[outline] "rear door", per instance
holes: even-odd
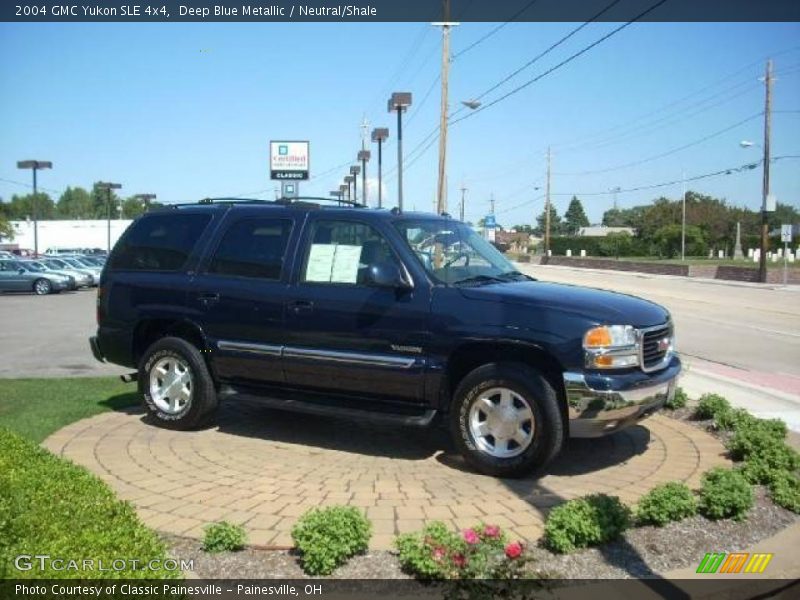
[[[190,303],[200,314],[211,351],[211,360],[217,377],[231,383],[276,384],[284,381],[281,363],[281,353],[284,331],[283,313],[288,291],[284,266],[295,227],[295,214],[268,210],[251,211],[231,210],[222,225],[217,243],[202,262],[193,282]]]
[[[0,263],[0,290],[5,291],[19,291],[24,289],[28,289],[28,283],[24,275],[19,273],[20,267],[13,261],[2,260]]]

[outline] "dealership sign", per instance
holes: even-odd
[[[309,180],[309,141],[270,141],[270,177],[274,180]]]

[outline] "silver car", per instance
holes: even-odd
[[[70,289],[71,285],[70,280],[67,276],[48,272],[40,272],[27,267],[23,261],[0,259],[0,291],[29,291],[41,296]]]
[[[37,261],[49,269],[60,273],[72,276],[75,280],[78,287],[89,287],[96,284],[93,277],[87,270],[80,270],[58,258],[43,258]]]
[[[22,260],[23,266],[28,269],[36,272],[47,273],[53,273],[67,277],[70,283],[70,290],[74,290],[78,289],[78,283],[73,275],[69,273],[48,267],[40,260],[35,260],[30,259],[26,260]],[[87,276],[85,286],[89,285],[89,279]]]
[[[99,283],[102,267],[99,267],[88,262],[81,256],[61,256],[56,260],[60,260],[72,266],[75,270],[87,272],[92,276],[92,285],[97,286]]]

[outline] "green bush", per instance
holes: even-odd
[[[631,519],[630,510],[616,497],[603,494],[596,494],[569,501],[553,509],[548,516],[545,526],[544,543],[554,551],[560,553],[567,553],[579,548],[606,542],[616,539],[629,527]]]
[[[687,405],[688,397],[684,390],[679,386],[675,391],[674,396],[665,403],[665,407],[672,410],[683,408]]]
[[[322,509],[313,509],[305,513],[293,526],[291,534],[295,544],[302,555],[302,564],[305,572],[311,575],[327,575],[350,558],[367,550],[371,532],[371,525],[365,516],[355,507],[334,506]]]
[[[141,524],[130,504],[117,499],[109,487],[85,469],[52,454],[5,428],[0,428],[0,578],[181,578],[183,573],[164,569],[146,570],[150,560],[163,560],[167,558],[166,548],[156,534]],[[12,558],[21,554],[47,554],[53,557],[70,557],[89,559],[109,565],[116,559],[127,558],[129,567],[123,570],[54,570],[50,568],[16,571]],[[138,564],[135,569],[132,560],[137,560]]]
[[[704,474],[700,494],[700,509],[703,515],[711,519],[733,518],[735,520],[744,520],[747,512],[753,505],[753,493],[752,488],[741,472],[717,467]]]
[[[758,420],[745,409],[739,409],[719,410],[714,416],[714,428],[719,430],[728,431],[734,431],[744,427],[748,427]]]
[[[770,482],[770,491],[773,502],[783,507],[796,513],[800,513],[800,478],[794,474],[782,472]]]
[[[756,419],[746,427],[738,428],[726,444],[732,458],[738,461],[745,460],[749,457],[760,455],[772,446],[784,444],[786,433],[786,424],[779,420],[764,420]]]
[[[718,413],[730,411],[731,407],[728,401],[723,397],[717,394],[705,394],[702,395],[694,412],[695,417],[702,420],[713,419]]]
[[[643,496],[637,505],[636,516],[638,523],[660,526],[672,521],[679,521],[695,514],[697,509],[697,503],[694,495],[687,485],[681,482],[669,482],[656,487]]]
[[[203,549],[207,552],[212,553],[217,553],[227,551],[238,551],[243,549],[246,544],[246,533],[244,529],[241,525],[235,525],[225,521],[207,525],[204,529]]]
[[[745,476],[751,483],[768,484],[774,480],[780,473],[791,473],[800,468],[800,455],[783,441],[773,440],[758,448],[758,450],[748,455],[741,470]]]
[[[439,521],[428,524],[421,532],[402,534],[396,538],[395,544],[399,552],[399,560],[404,570],[422,579],[511,579],[520,578],[527,560],[522,542],[509,542],[499,526],[478,524],[458,534],[449,530],[447,526]]]

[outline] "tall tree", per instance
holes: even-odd
[[[590,222],[585,212],[581,202],[576,196],[573,196],[564,217],[564,224],[563,228],[566,235],[576,235],[581,228],[589,226]]]
[[[13,228],[5,215],[0,211],[0,241],[5,240],[9,241],[13,241],[14,237],[14,232]]]
[[[57,203],[57,212],[59,217],[70,219],[90,219],[94,217],[93,200],[88,191],[81,187],[70,188],[69,186],[62,194]]]
[[[110,192],[110,214],[112,219],[118,218],[119,214],[118,209],[120,205],[120,197],[112,190],[108,190],[98,187],[97,182],[93,186],[91,193],[93,218],[100,219],[106,218],[107,214],[107,209],[108,195]]]
[[[33,206],[34,194],[28,194],[23,196],[13,195],[10,202],[4,205],[3,211],[6,215],[8,220],[25,220],[34,218]],[[52,219],[55,215],[55,204],[47,193],[37,192],[36,197],[36,204],[38,219],[43,220]]]
[[[563,228],[561,218],[557,213],[555,206],[551,202],[550,207],[550,235],[553,236],[561,235]],[[535,234],[543,237],[545,233],[546,223],[546,209],[543,209],[541,214],[537,218],[537,226],[534,230]]]

